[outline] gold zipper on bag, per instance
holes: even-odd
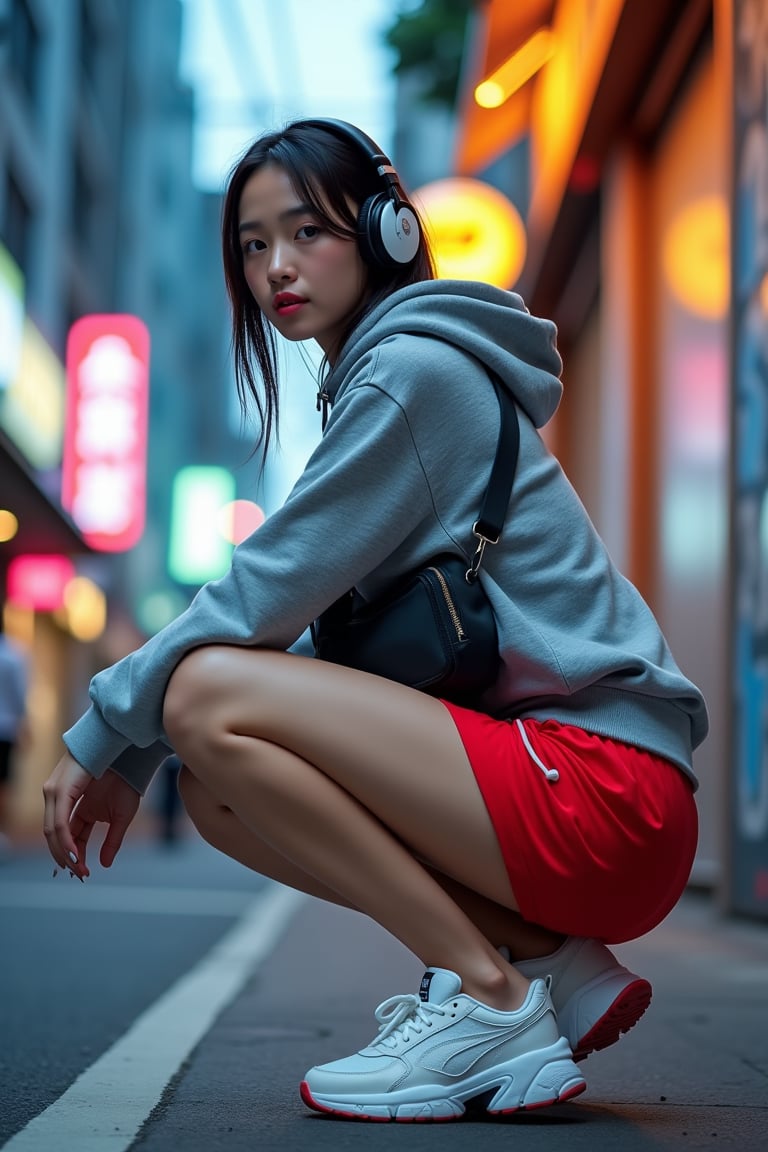
[[[466,638],[459,615],[454,603],[446,580],[442,573],[435,567],[431,567],[427,570],[433,571],[440,585],[447,608],[457,634],[458,639],[462,641]]]

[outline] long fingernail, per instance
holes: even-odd
[[[54,868],[52,875],[54,879],[55,878],[56,878],[59,872],[59,868]]]
[[[70,859],[74,864],[78,864],[78,859],[74,852],[69,851],[68,855]]]

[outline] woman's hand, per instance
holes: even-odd
[[[105,822],[109,825],[100,853],[100,861],[103,867],[111,866],[140,803],[140,796],[127,782],[110,770],[97,780],[67,752],[59,762],[43,788],[45,803],[44,832],[51,854],[58,865],[71,871],[82,880],[90,874],[86,864],[86,847],[96,822]]]

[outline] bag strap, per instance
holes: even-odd
[[[517,464],[519,449],[519,424],[515,404],[507,394],[498,376],[494,373],[488,372],[499,403],[501,420],[495,458],[479,515],[473,526],[473,534],[478,540],[478,545],[470,566],[465,575],[466,580],[471,583],[477,579],[486,545],[498,543],[506,514]]]

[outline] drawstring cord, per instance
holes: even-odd
[[[317,395],[316,410],[320,413],[322,409],[321,431],[324,431],[328,420],[328,406],[330,399],[329,395],[324,388],[319,388]]]
[[[551,769],[546,766],[538,756],[532,747],[521,719],[517,718],[515,722],[520,734],[525,747],[529,755],[533,761],[541,770],[547,780],[553,783],[559,781],[559,772],[555,769]]]

